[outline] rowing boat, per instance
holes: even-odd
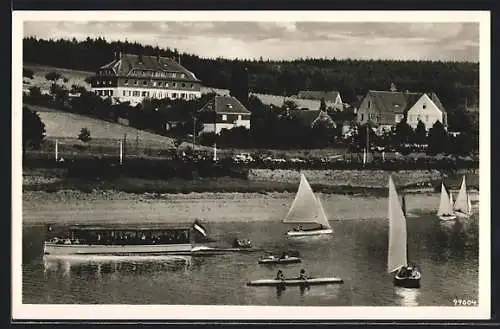
[[[279,258],[275,256],[267,256],[269,257],[264,257],[259,259],[258,262],[260,264],[286,264],[299,263],[301,262],[301,258],[292,256],[285,257],[283,258]]]
[[[342,284],[343,280],[339,278],[333,277],[325,277],[321,278],[313,278],[305,280],[298,279],[298,278],[282,280],[270,279],[264,279],[251,281],[246,284],[249,286],[300,286],[319,285],[338,284]]]

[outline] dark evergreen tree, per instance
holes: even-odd
[[[435,121],[437,122],[429,129],[428,137],[427,139],[428,143],[427,153],[431,155],[442,153],[448,153],[448,136],[447,132],[444,128],[443,124],[439,121]]]
[[[38,113],[31,111],[28,107],[24,106],[23,109],[23,150],[30,146],[36,149],[39,149],[45,137],[46,132],[45,129],[45,125],[39,117]]]
[[[416,144],[423,145],[421,144],[426,144],[427,140],[427,133],[425,125],[420,119],[415,130],[414,136],[414,140]]]

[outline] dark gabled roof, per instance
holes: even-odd
[[[378,91],[370,90],[367,96],[369,95],[373,101],[376,108],[383,112],[398,113],[406,113],[425,93],[430,98],[443,113],[447,113],[444,108],[438,97],[434,92],[430,93],[412,92],[388,91]]]
[[[439,98],[436,93],[432,92],[433,93],[427,93],[427,94],[430,98],[436,105],[441,111],[441,112],[446,113],[446,111]]]
[[[334,102],[339,94],[339,91],[315,91],[303,90],[299,92],[297,96],[298,98],[319,100],[324,99],[326,100],[324,101]]]
[[[204,112],[211,112],[233,114],[252,114],[237,98],[230,96],[225,96],[217,95],[206,103],[200,110]]]
[[[423,94],[423,93],[400,92],[386,91],[378,91],[370,90],[368,94],[373,102],[375,108],[376,108],[382,112],[399,113],[404,113],[412,107]]]
[[[146,56],[131,54],[122,54],[120,58],[116,59],[109,63],[100,67],[100,69],[112,69],[117,76],[128,76],[133,69],[145,70],[160,71],[174,73],[184,73],[186,76],[185,80],[199,81],[193,73],[171,58],[152,56]]]

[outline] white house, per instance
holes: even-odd
[[[200,109],[199,113],[208,114],[207,119],[203,120],[203,128],[200,132],[200,134],[212,132],[219,134],[222,129],[230,129],[242,126],[250,130],[250,122],[251,112],[247,110],[245,106],[237,99],[235,97],[216,95]]]
[[[438,121],[445,125],[446,125],[446,112],[443,107],[439,100],[435,94],[430,96],[428,94],[424,93],[408,111],[407,114],[407,122],[414,130],[417,126],[419,121],[422,121],[425,125],[426,130],[428,130]]]

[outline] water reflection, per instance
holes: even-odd
[[[172,271],[189,270],[192,264],[192,260],[190,256],[82,256],[77,255],[57,256],[45,255],[42,260],[45,279],[50,274],[59,274],[64,278],[69,278],[73,275],[80,278],[84,277],[87,278],[93,277],[100,280],[104,274],[108,274],[115,278],[121,273],[133,273],[135,274],[148,273],[155,271]]]
[[[399,287],[395,287],[395,292],[398,297],[400,297],[399,302],[401,307],[402,306],[419,306],[418,299],[418,298],[420,294],[420,290],[418,289],[412,289]]]

